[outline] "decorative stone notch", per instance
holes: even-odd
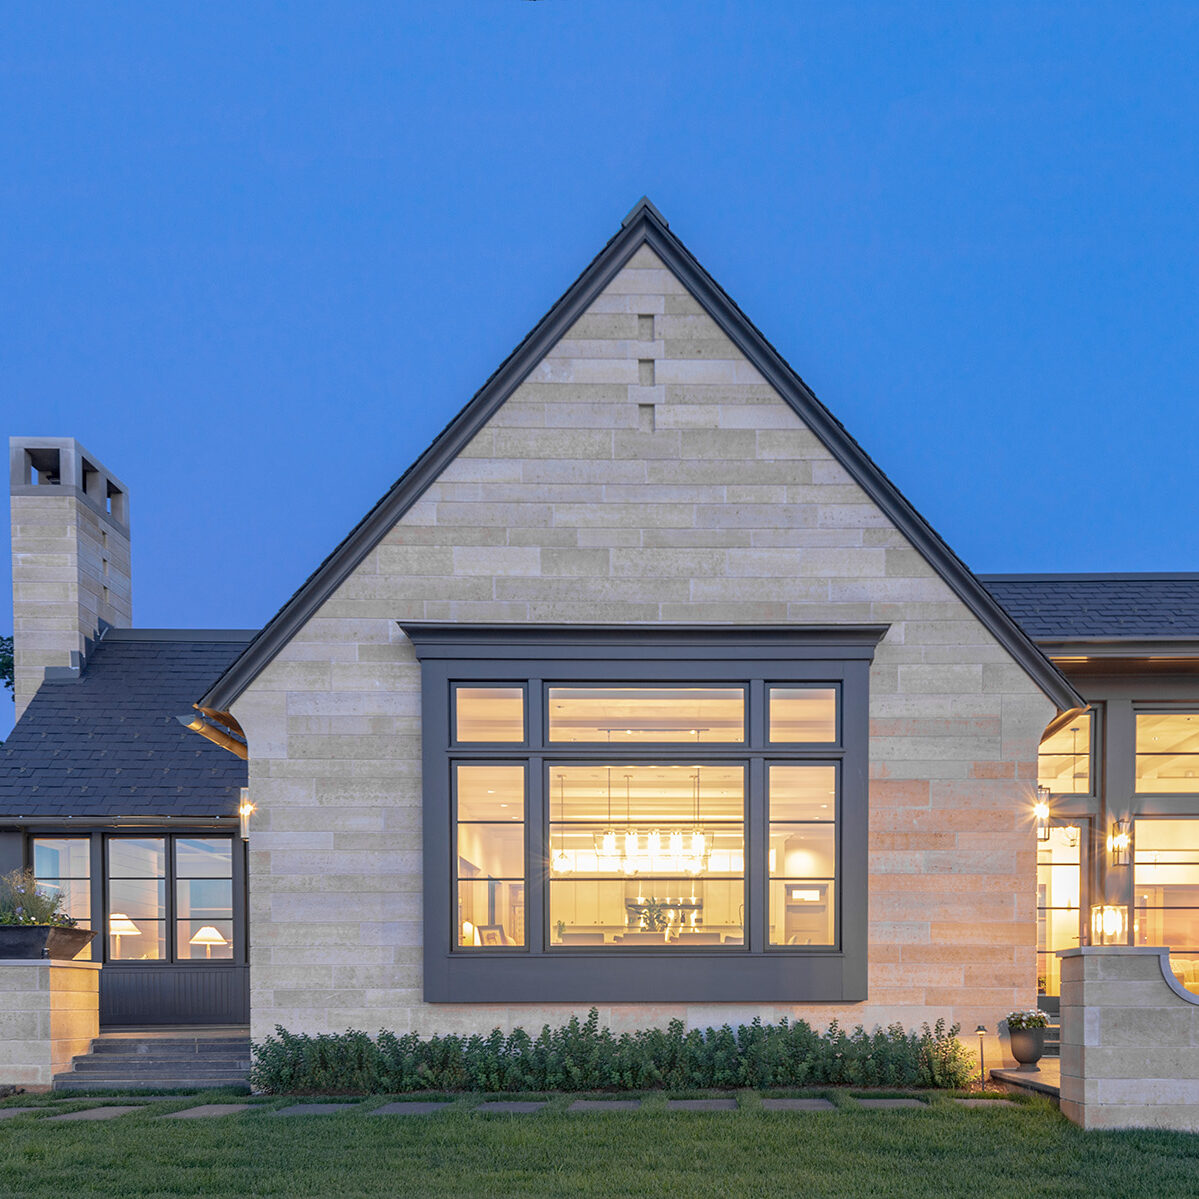
[[[1199,1132],[1199,996],[1187,991],[1171,970],[1169,949],[1159,947],[1097,946],[1061,950],[1061,1111],[1084,1129],[1157,1128]]]

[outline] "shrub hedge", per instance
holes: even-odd
[[[508,1034],[496,1029],[487,1035],[422,1037],[414,1033],[296,1035],[278,1026],[275,1035],[254,1046],[250,1080],[255,1089],[267,1093],[398,1093],[428,1091],[485,1091],[489,1092],[625,1090],[803,1086],[823,1084],[950,1088],[963,1086],[972,1075],[972,1056],[957,1038],[959,1025],[947,1028],[944,1020],[909,1034],[897,1023],[886,1029],[845,1031],[834,1021],[824,1034],[799,1021],[689,1030],[677,1019],[664,1028],[617,1034],[599,1024],[599,1012],[593,1007],[585,1020],[573,1017],[561,1028],[544,1027],[535,1038],[520,1028]]]

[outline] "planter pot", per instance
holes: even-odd
[[[96,933],[88,929],[41,925],[0,925],[0,959],[41,959],[72,960],[91,942]]]
[[[1009,1030],[1010,1044],[1012,1054],[1020,1064],[1017,1069],[1022,1072],[1039,1072],[1039,1068],[1036,1064],[1044,1054],[1045,1028]]]

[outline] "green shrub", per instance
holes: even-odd
[[[0,878],[0,925],[51,925],[65,927],[75,927],[76,921],[61,911],[62,895],[57,893],[51,894],[39,889],[33,869],[13,870]]]
[[[822,1035],[802,1021],[687,1030],[679,1019],[664,1028],[619,1034],[600,1027],[598,1011],[593,1007],[584,1022],[575,1017],[559,1028],[544,1026],[535,1038],[521,1028],[506,1035],[497,1028],[487,1035],[422,1037],[383,1031],[375,1038],[353,1030],[342,1034],[296,1035],[278,1026],[275,1035],[254,1046],[250,1082],[265,1093],[398,1093],[428,1091],[576,1091],[808,1086],[821,1084],[951,1088],[966,1085],[972,1073],[972,1057],[957,1038],[959,1027],[941,1021],[910,1034],[897,1024],[868,1033],[860,1026],[848,1033],[835,1022]]]

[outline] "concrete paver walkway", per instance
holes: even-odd
[[[35,1107],[16,1107],[0,1109],[0,1120],[1,1120],[40,1110],[45,1110]]]
[[[701,1111],[706,1112],[717,1111],[736,1110],[738,1105],[736,1099],[713,1098],[709,1099],[679,1100],[670,1100],[667,1104],[668,1110],[677,1111]]]
[[[353,1103],[327,1102],[329,1103],[301,1103],[277,1110],[274,1114],[278,1116],[306,1116],[335,1114],[360,1105]]]
[[[765,1110],[776,1111],[829,1111],[836,1110],[836,1105],[824,1098],[764,1098],[761,1105]]]
[[[400,1101],[387,1104],[371,1110],[367,1114],[372,1116],[391,1115],[431,1115],[451,1107],[453,1103],[433,1101]]]
[[[246,1103],[235,1103],[221,1104],[207,1104],[163,1115],[161,1119],[196,1119],[217,1117],[240,1113],[253,1106]]]
[[[111,1119],[142,1109],[138,1106],[102,1106],[54,1116],[48,1118],[48,1122],[69,1121],[87,1121]]]
[[[546,1105],[546,1101],[486,1101],[476,1106],[475,1111],[485,1113],[497,1113],[530,1114],[542,1110]]]
[[[1011,1108],[1019,1106],[1011,1100],[1003,1099],[962,1098],[954,1098],[953,1102],[959,1105],[970,1108]]]
[[[925,1108],[929,1105],[924,1101],[914,1098],[861,1098],[856,1101],[864,1108],[878,1110],[912,1108]]]
[[[568,1111],[575,1112],[630,1111],[635,1111],[641,1109],[642,1101],[638,1099],[615,1099],[611,1100],[577,1100],[570,1104]]]

